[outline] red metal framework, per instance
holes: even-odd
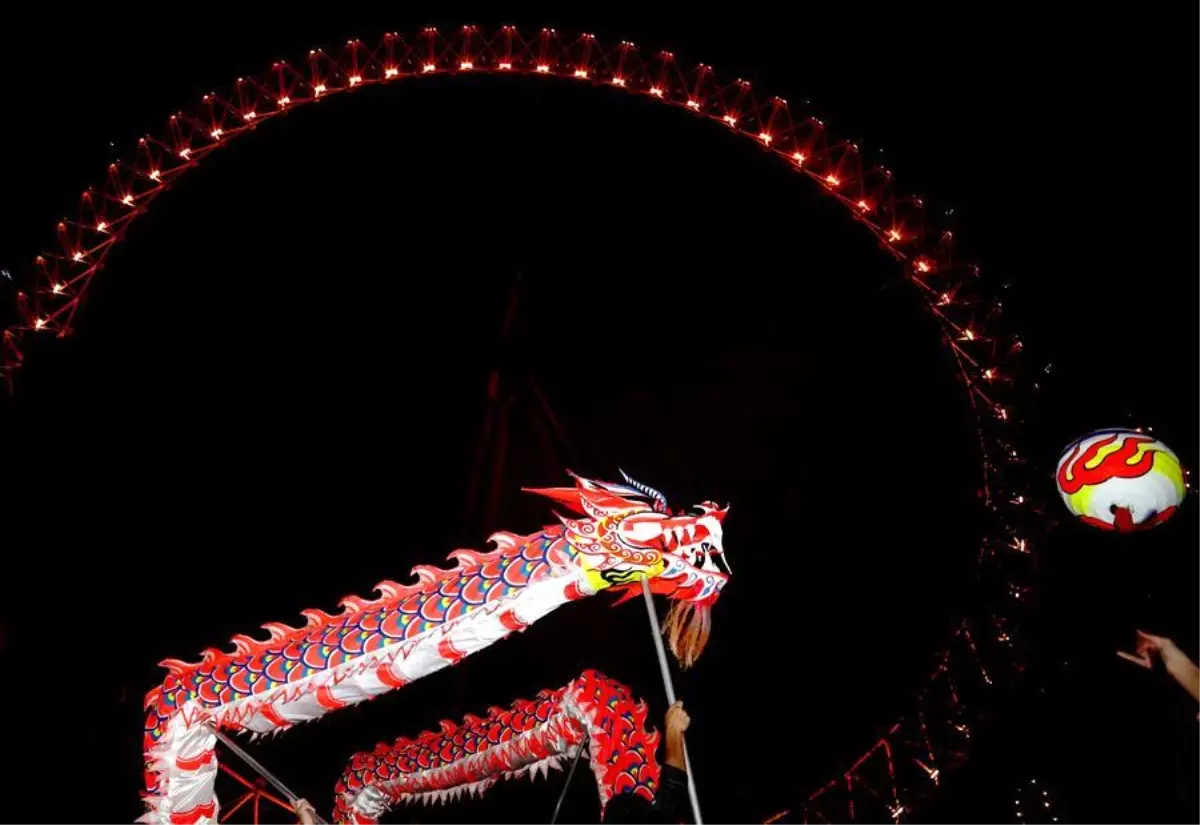
[[[981,663],[995,651],[1009,661],[1017,632],[1014,611],[1030,592],[1023,580],[1033,561],[1026,524],[1030,516],[1024,462],[1015,443],[1018,338],[999,333],[1000,304],[986,295],[978,267],[956,256],[953,234],[932,221],[921,198],[899,192],[889,168],[865,163],[856,144],[834,137],[820,119],[779,97],[765,96],[742,79],[725,80],[708,65],[683,66],[671,52],[644,53],[629,41],[604,46],[588,33],[569,41],[547,27],[528,39],[511,25],[489,33],[469,24],[448,35],[429,27],[410,37],[388,32],[373,47],[356,38],[334,53],[314,49],[300,63],[277,62],[261,75],[239,78],[226,93],[205,95],[196,106],[172,114],[160,135],[142,137],[130,159],[111,164],[103,181],[84,192],[75,217],[59,222],[55,249],[37,257],[17,297],[17,322],[4,330],[0,367],[10,387],[32,335],[69,335],[92,279],[131,225],[165,189],[218,148],[297,107],[376,85],[406,82],[428,75],[519,73],[590,86],[601,86],[656,100],[744,137],[838,201],[900,266],[940,324],[976,417],[983,469],[979,498],[991,519],[979,553],[981,575],[993,585],[994,598],[958,627],[914,713],[887,730],[875,745],[838,778],[813,794],[801,810],[806,819],[838,821],[884,812],[897,821],[960,757],[969,733],[964,685],[986,688],[994,678]]]
[[[240,810],[248,805],[253,825],[259,825],[260,819],[261,804],[264,800],[289,812],[289,819],[295,818],[293,807],[286,802],[265,789],[266,783],[260,778],[252,782],[221,762],[218,766],[221,772],[229,776],[245,790],[229,808],[221,812],[219,822],[224,823],[230,821]]]

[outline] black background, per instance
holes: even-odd
[[[36,350],[4,415],[5,560],[0,651],[5,706],[14,714],[7,818],[127,820],[139,813],[141,695],[162,677],[153,664],[337,599],[481,541],[491,528],[534,529],[549,512],[516,488],[559,481],[563,467],[610,478],[619,464],[682,502],[732,500],[727,543],[736,579],[716,609],[714,639],[699,666],[676,681],[696,720],[690,739],[708,820],[757,820],[791,807],[862,752],[907,703],[971,593],[978,463],[966,406],[934,327],[870,238],[808,184],[721,130],[624,96],[531,78],[432,79],[309,105],[225,150],[157,202],[110,261],[70,342]],[[832,129],[881,154],[906,185],[958,214],[961,237],[995,283],[1040,372],[1041,397],[1029,413],[1034,456],[1050,470],[1061,444],[1100,425],[1147,425],[1196,467],[1194,19],[1072,17],[562,19],[553,24],[713,63],[788,98],[810,97]],[[1012,820],[1012,788],[1037,777],[1066,821],[1195,817],[1195,705],[1176,687],[1115,660],[1138,626],[1172,635],[1196,655],[1196,511],[1192,500],[1173,522],[1149,535],[1120,539],[1066,523],[1038,545],[1043,567],[1029,674],[976,739],[976,756],[919,819]],[[174,22],[148,16],[93,13],[4,26],[5,51],[21,70],[8,89],[0,265],[13,269],[43,246],[74,192],[178,105],[281,57],[448,17],[257,13]],[[389,698],[293,732],[256,752],[290,784],[328,811],[332,784],[351,752],[559,684],[592,665],[629,684],[660,713],[664,703],[643,613],[596,598]],[[570,435],[545,448],[527,392],[516,392],[499,524],[463,516],[488,371],[500,357],[509,376],[536,375]],[[437,812],[445,820],[548,819],[559,783],[497,788],[487,800]],[[517,272],[522,274],[521,346],[498,352],[500,318]],[[567,819],[595,817],[594,795],[581,781]]]

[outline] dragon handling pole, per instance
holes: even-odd
[[[669,705],[675,704],[676,699],[656,610],[648,580],[643,577],[642,588],[666,694]],[[703,825],[695,783],[685,743],[684,748],[684,756],[689,796],[696,825]]]
[[[231,738],[219,730],[211,723],[205,723],[216,737],[248,766],[279,791],[293,805],[301,799],[275,777],[263,766],[246,752]],[[325,821],[318,813],[315,817],[316,822],[325,825]]]

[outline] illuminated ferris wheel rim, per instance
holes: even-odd
[[[386,32],[373,49],[356,38],[332,54],[316,48],[299,64],[276,62],[262,75],[238,78],[226,94],[206,94],[193,108],[172,113],[162,134],[140,138],[132,160],[110,163],[104,182],[84,191],[75,218],[59,222],[54,249],[35,258],[30,289],[18,293],[17,322],[3,331],[1,367],[10,389],[30,338],[38,334],[69,335],[92,279],[131,225],[165,189],[217,149],[300,106],[372,86],[394,84],[432,75],[517,74],[549,77],[584,86],[602,86],[651,99],[715,123],[778,157],[787,167],[815,182],[823,193],[839,202],[901,266],[941,325],[944,341],[954,356],[976,420],[983,465],[981,496],[996,525],[982,541],[981,565],[1000,554],[1031,555],[1015,514],[1027,503],[1027,495],[1004,470],[1021,461],[1007,431],[1016,424],[1010,406],[1000,399],[1017,388],[1006,363],[1022,349],[1017,338],[1002,339],[990,328],[998,306],[980,293],[978,267],[955,257],[952,233],[927,223],[923,200],[897,192],[888,168],[864,165],[857,144],[832,137],[819,117],[801,115],[782,98],[760,96],[744,79],[724,80],[706,63],[685,70],[667,50],[646,59],[631,41],[604,48],[592,34],[582,34],[569,43],[547,27],[528,40],[512,25],[487,33],[470,24],[448,35],[428,26],[411,38]],[[876,753],[886,754],[891,785],[889,810],[896,819],[902,811],[894,753],[900,746],[885,736],[844,777],[849,788],[851,775]],[[940,772],[932,744],[925,758],[912,758],[935,785]],[[964,621],[954,636],[978,656],[976,640]],[[949,652],[932,677],[948,674]],[[812,803],[833,788],[832,784],[814,793]],[[1007,630],[998,632],[1001,643],[1013,641]],[[1029,588],[1015,587],[1017,601]]]

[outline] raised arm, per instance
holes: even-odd
[[[1200,668],[1184,654],[1172,640],[1168,638],[1149,634],[1139,630],[1137,634],[1136,653],[1148,660],[1156,656],[1161,659],[1167,672],[1196,700],[1200,702]]]
[[[690,724],[690,718],[681,701],[676,701],[667,711],[665,723],[665,756],[664,765],[660,778],[660,786],[653,806],[656,813],[656,821],[676,823],[690,821],[690,806],[688,796],[687,762],[685,757],[684,734]]]

